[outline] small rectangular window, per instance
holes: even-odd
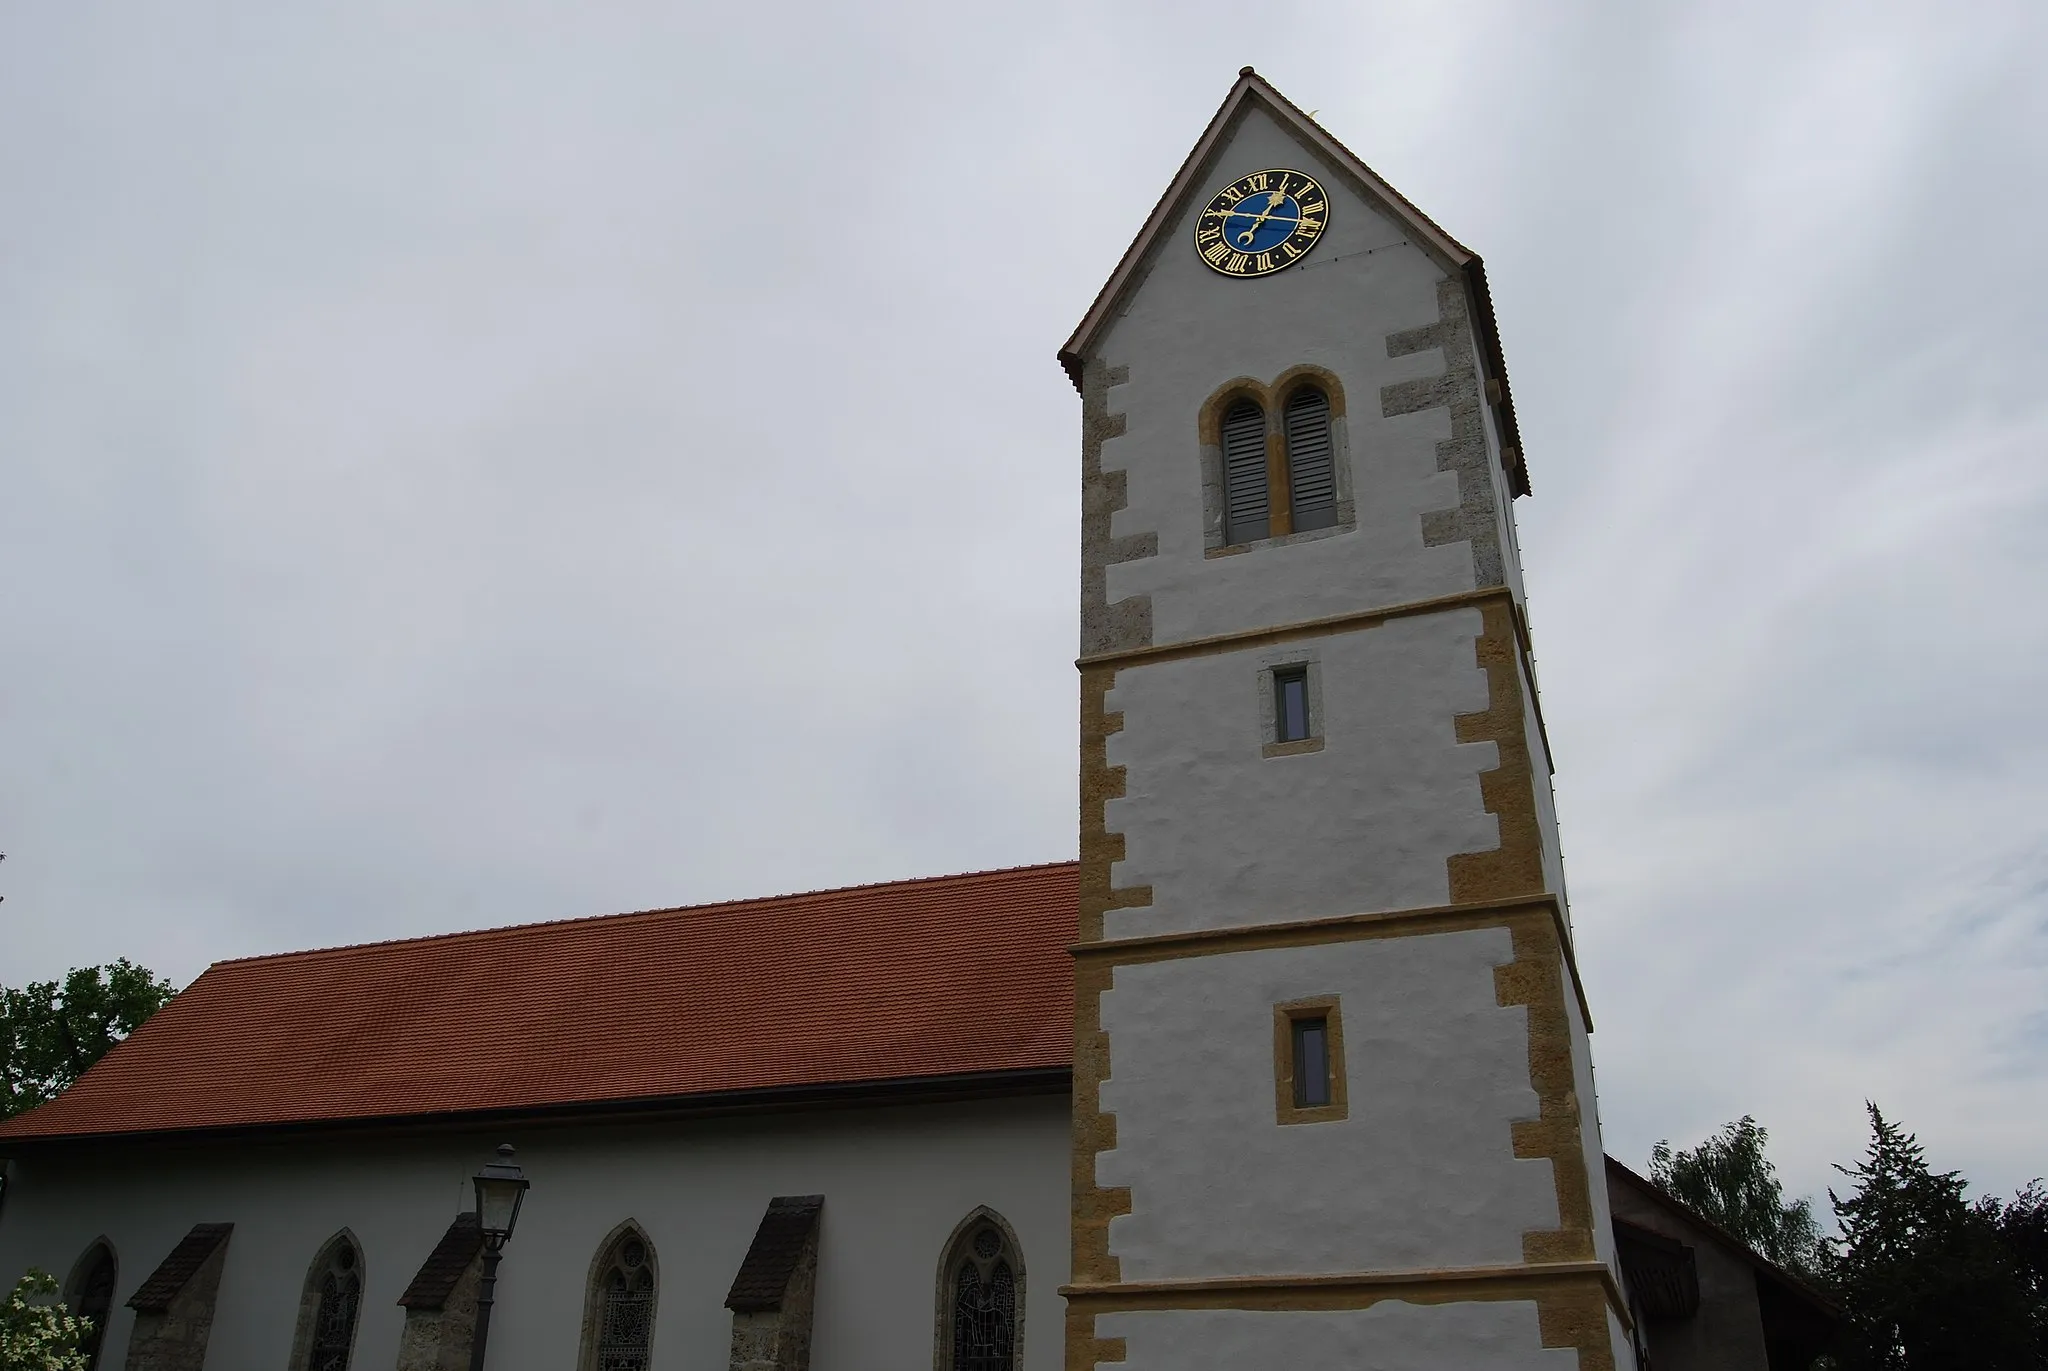
[[[1339,1002],[1336,996],[1320,996],[1275,1005],[1273,1050],[1276,1122],[1282,1125],[1326,1123],[1348,1118],[1344,1041]]]
[[[1283,743],[1301,741],[1310,737],[1308,699],[1307,668],[1303,666],[1274,671],[1276,742]]]
[[[1293,1020],[1293,1062],[1294,1104],[1297,1109],[1331,1104],[1327,1020],[1323,1018],[1301,1018]]]

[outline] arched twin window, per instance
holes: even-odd
[[[87,1371],[95,1371],[105,1339],[105,1328],[112,1309],[117,1276],[117,1264],[111,1245],[102,1238],[91,1245],[76,1264],[64,1290],[64,1302],[70,1312],[90,1321],[90,1328],[80,1346]]]
[[[1024,1302],[1023,1266],[1015,1235],[1002,1217],[986,1207],[978,1209],[956,1228],[942,1256],[939,1279],[937,1371],[1017,1371],[1021,1367]]]
[[[581,1371],[646,1371],[650,1364],[658,1279],[654,1248],[637,1225],[628,1220],[607,1236],[592,1267],[586,1306]]]
[[[348,1371],[362,1299],[364,1270],[361,1248],[352,1234],[345,1229],[327,1241],[311,1265],[304,1288],[292,1362],[294,1371]]]
[[[1290,391],[1281,407],[1281,421],[1275,433],[1264,406],[1250,397],[1238,399],[1223,413],[1220,427],[1226,543],[1240,544],[1289,533],[1332,527],[1337,523],[1337,495],[1329,395],[1318,386],[1307,382]]]

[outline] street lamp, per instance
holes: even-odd
[[[483,1371],[497,1268],[503,1247],[510,1240],[529,1182],[513,1159],[514,1149],[510,1143],[498,1146],[496,1160],[483,1166],[473,1178],[478,1218],[484,1244],[483,1261],[470,1366],[472,1371]]]

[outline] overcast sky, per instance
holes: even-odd
[[[185,983],[214,959],[317,945],[1057,859],[1074,855],[1079,402],[1052,358],[1246,61],[1488,261],[1536,494],[1518,505],[1609,1149],[1628,1161],[1754,1112],[1793,1188],[1816,1192],[1862,1149],[1871,1097],[1985,1189],[2048,1172],[2048,550],[2048,272],[2040,246],[2048,203],[2048,5],[2014,4],[870,4],[866,5],[21,3],[0,13],[0,982],[129,955]]]

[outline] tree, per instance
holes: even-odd
[[[1775,1167],[1765,1154],[1768,1132],[1747,1114],[1692,1149],[1674,1151],[1668,1141],[1659,1141],[1651,1151],[1650,1178],[1654,1183],[1782,1267],[1808,1277],[1816,1273],[1824,1242],[1809,1199],[1785,1201]]]
[[[1993,1197],[1982,1197],[1975,1206],[1980,1217],[1994,1229],[2003,1247],[2011,1276],[2018,1286],[2026,1304],[2036,1358],[2042,1366],[2048,1366],[2048,1192],[2037,1178],[2006,1204]]]
[[[90,1320],[68,1314],[63,1303],[49,1299],[59,1288],[54,1277],[33,1268],[20,1279],[0,1309],[0,1371],[88,1371],[86,1359],[79,1347],[90,1328]]]
[[[0,987],[0,1117],[11,1117],[55,1098],[124,1037],[137,1028],[176,993],[172,985],[146,969],[121,958],[106,967],[73,968],[62,982],[31,983],[21,990]]]
[[[1993,1200],[1972,1206],[1964,1201],[1965,1182],[1957,1172],[1932,1173],[1917,1139],[1868,1105],[1873,1140],[1858,1166],[1836,1168],[1857,1184],[1846,1198],[1829,1193],[1842,1234],[1826,1273],[1848,1316],[1839,1362],[1846,1371],[2034,1371],[2048,1363],[2048,1344],[2043,1344],[2039,1273],[2043,1199],[2037,1186],[2026,1189],[2009,1207]],[[2035,1264],[2030,1294],[2022,1250],[2031,1242]]]

